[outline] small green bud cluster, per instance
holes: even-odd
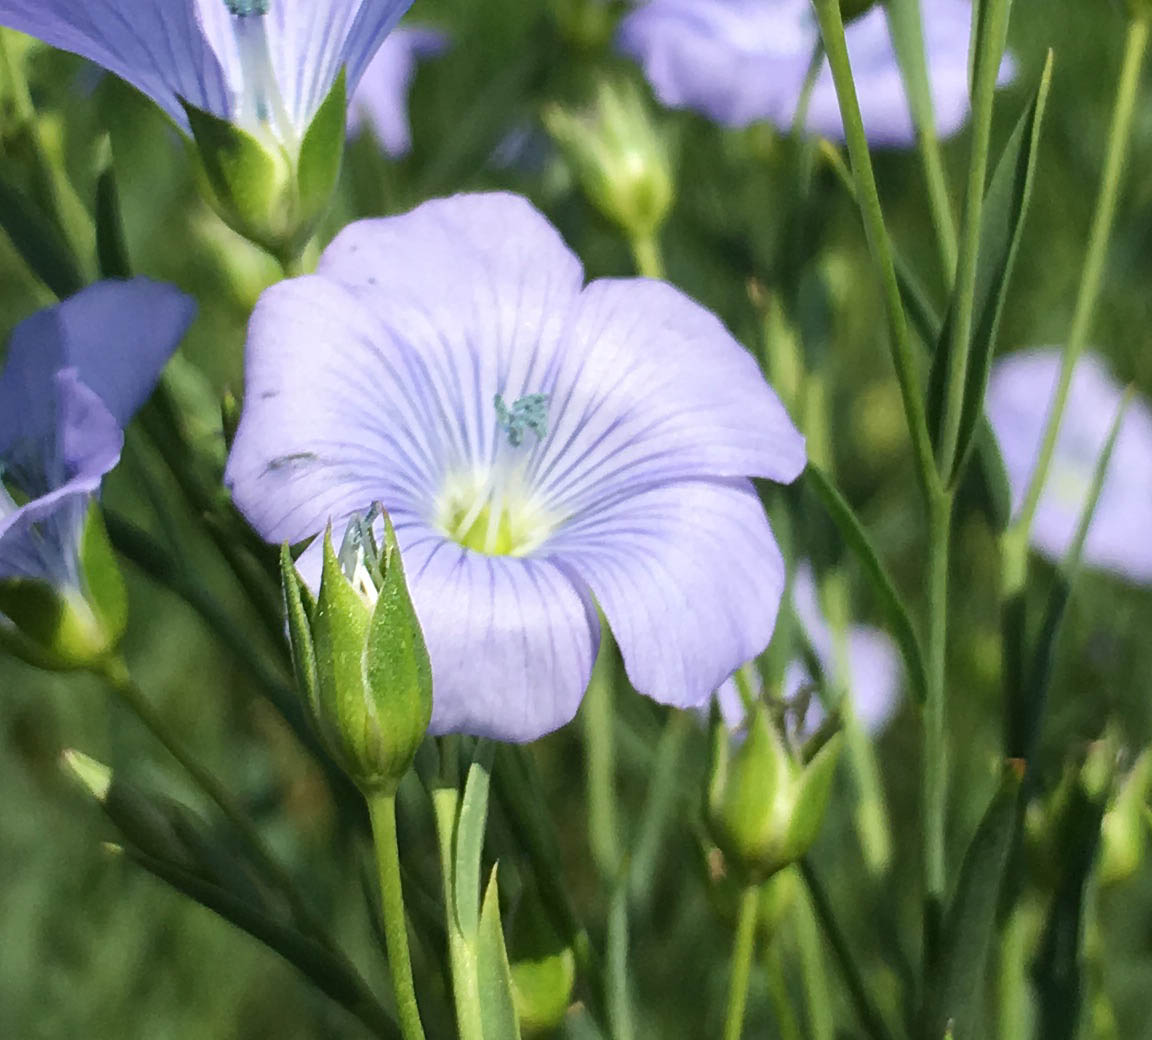
[[[307,698],[318,733],[336,760],[365,794],[392,794],[411,765],[429,725],[432,708],[431,670],[422,632],[407,589],[399,548],[390,520],[384,515],[385,541],[381,550],[376,544],[370,515],[352,520],[339,556],[334,550],[330,529],[324,535],[321,585],[315,602],[300,578],[286,546],[282,549],[281,568],[297,682]]]
[[[835,735],[805,764],[798,761],[769,717],[766,705],[758,701],[750,711],[743,742],[734,747],[731,736],[719,723],[713,727],[712,759],[707,796],[707,815],[712,837],[743,883],[760,883],[801,858],[814,842],[826,812],[839,755],[840,737]]]
[[[590,108],[580,112],[553,104],[543,115],[547,130],[561,148],[587,196],[600,212],[634,239],[649,240],[662,225],[672,205],[675,191],[669,143],[654,119],[640,90],[630,79],[603,79]]]

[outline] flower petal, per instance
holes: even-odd
[[[426,28],[398,28],[388,36],[365,71],[349,108],[348,121],[351,132],[370,126],[387,155],[397,158],[407,155],[411,148],[411,131],[408,112],[408,94],[420,58],[437,56],[446,49],[448,42],[444,34]]]
[[[1049,558],[1060,560],[1070,547],[1091,486],[1094,472],[1124,394],[1098,357],[1087,353],[1076,365],[1048,479],[1035,516],[1031,542]],[[1084,560],[1091,565],[1112,570],[1140,582],[1152,581],[1152,541],[1146,535],[1152,524],[1152,413],[1144,400],[1133,401],[1121,430],[1084,550]],[[996,363],[990,380],[987,407],[1006,464],[1015,508],[1019,508],[1037,462],[1048,413],[1059,378],[1061,352],[1053,347],[1016,353]]]
[[[452,431],[430,404],[417,359],[350,289],[313,275],[277,284],[261,297],[250,322],[247,347],[245,406],[224,477],[237,505],[260,535],[273,542],[297,542],[381,500],[392,513],[405,508],[427,515],[435,495],[441,458],[450,450]]]
[[[27,577],[63,582],[74,579],[76,546],[89,498],[98,491],[103,477],[118,463],[123,443],[122,431],[99,397],[81,382],[75,369],[66,369],[57,374],[48,396],[53,398],[56,426],[55,436],[41,439],[31,447],[49,456],[33,461],[36,467],[51,483],[29,501],[0,517],[0,578]]]
[[[560,568],[546,560],[487,556],[466,550],[419,524],[402,523],[396,526],[410,592],[421,625],[433,670],[432,734],[461,733],[514,742],[530,742],[566,724],[574,717],[588,683],[599,644],[599,624],[594,605],[582,585],[574,584]],[[318,547],[314,545],[297,562],[304,579],[315,588],[319,579]]]
[[[172,286],[140,278],[129,281],[102,281],[53,307],[40,311],[17,326],[12,335],[6,367],[0,377],[0,453],[19,439],[36,439],[50,433],[56,420],[51,388],[55,373],[62,368],[75,367],[79,381],[97,395],[118,424],[124,427],[153,391],[160,373],[182,339],[196,312],[193,300]]]
[[[550,558],[587,582],[605,614],[622,652],[628,675],[637,690],[663,703],[681,707],[700,707],[738,666],[762,652],[771,638],[784,585],[784,564],[755,490],[746,480],[681,482],[644,491],[564,529],[547,545]]]
[[[563,362],[553,383],[542,382],[538,388],[551,394],[551,431],[528,470],[536,488],[561,514],[577,517],[636,489],[678,479],[756,476],[790,483],[805,466],[805,443],[754,361],[717,318],[669,284],[644,279],[600,280],[585,288],[569,331]]]
[[[0,23],[36,37],[56,47],[81,55],[112,71],[153,99],[186,132],[188,120],[178,99],[183,98],[198,107],[227,117],[230,101],[223,70],[201,29],[194,4],[186,0],[0,0]],[[221,5],[223,0],[203,0]]]

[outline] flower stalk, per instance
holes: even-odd
[[[748,991],[755,948],[756,924],[760,903],[760,885],[748,883],[742,894],[734,943],[723,1040],[739,1040],[742,1034],[746,1008]]]

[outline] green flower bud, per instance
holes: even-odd
[[[875,4],[876,0],[840,0],[840,6],[843,22],[846,23],[860,16],[870,9]]]
[[[1148,822],[1146,818],[1148,797],[1152,788],[1152,749],[1147,749],[1140,755],[1132,769],[1122,780],[1113,802],[1106,812],[1102,821],[1099,869],[1099,878],[1102,885],[1119,883],[1128,880],[1136,874],[1144,860]]]
[[[261,138],[222,118],[184,103],[192,130],[194,150],[199,159],[202,189],[208,201],[230,228],[269,251],[285,264],[295,260],[302,252],[328,208],[338,180],[344,147],[346,108],[346,79],[343,71],[294,152],[269,135]]]
[[[587,110],[578,112],[554,104],[543,113],[546,128],[558,144],[587,196],[600,212],[633,239],[650,240],[663,224],[674,198],[675,189],[669,145],[637,86],[622,78],[601,81],[594,102]]]
[[[530,886],[525,891],[511,923],[508,942],[513,992],[522,1038],[550,1036],[562,1025],[572,1001],[576,975],[574,953],[554,929],[534,890]]]
[[[714,839],[731,865],[748,881],[761,882],[800,858],[814,842],[826,811],[842,739],[836,734],[805,766],[793,758],[770,720],[765,705],[758,703],[750,714],[744,742],[733,749],[728,733],[719,725],[713,727],[713,752],[707,800],[708,821]]]
[[[36,667],[60,671],[96,668],[111,656],[124,633],[127,621],[127,597],[121,573],[98,504],[92,502],[85,520],[77,557],[78,585],[56,585],[40,579],[17,578],[0,581],[0,646]]]
[[[339,558],[334,550],[330,530],[324,536],[322,577],[319,595],[313,604],[284,546],[281,563],[291,642],[298,683],[307,697],[316,728],[338,762],[365,794],[392,793],[411,765],[430,722],[432,706],[431,669],[420,626],[409,595],[394,530],[385,514],[385,542],[382,553],[375,544],[370,517],[351,521]]]

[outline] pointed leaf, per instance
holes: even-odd
[[[101,508],[94,499],[90,504],[83,531],[79,554],[81,569],[85,585],[85,595],[105,634],[110,646],[117,644],[126,629],[129,609],[127,593],[119,563],[111,544]]]
[[[346,96],[346,70],[342,69],[327,97],[318,110],[301,143],[297,174],[297,185],[301,223],[307,227],[307,235],[296,244],[302,248],[315,223],[327,211],[339,178],[346,138],[347,101]]]
[[[980,998],[988,953],[996,937],[996,916],[1000,889],[1017,824],[1022,771],[1006,765],[999,789],[979,825],[966,853],[944,926],[940,958],[928,991],[926,1012],[927,1036],[944,1036],[950,1025],[957,1040],[982,1036],[983,1007]]]
[[[810,463],[805,471],[805,481],[817,496],[847,544],[858,557],[876,594],[890,631],[900,648],[904,658],[913,692],[920,703],[924,702],[926,687],[926,676],[921,648],[907,608],[896,589],[856,514],[823,472]]]
[[[456,832],[455,863],[455,892],[457,923],[466,942],[475,942],[478,925],[478,910],[481,861],[486,827],[491,768],[496,747],[492,741],[481,739],[477,743],[462,798]]]
[[[0,177],[0,229],[6,232],[16,250],[31,270],[58,298],[63,299],[80,291],[86,281],[74,255],[56,228],[29,197],[4,179]]]
[[[476,943],[477,975],[484,1040],[520,1040],[520,1027],[513,994],[511,972],[501,920],[497,880],[497,865],[491,872],[480,915]]]
[[[281,548],[280,566],[292,660],[298,687],[316,718],[319,710],[319,700],[316,659],[309,616],[304,603],[304,594],[310,595],[300,578],[286,542]]]
[[[97,182],[95,215],[97,256],[101,275],[105,278],[117,278],[126,279],[132,277],[132,267],[125,237],[119,197],[114,168],[110,162],[100,175]]]
[[[798,782],[795,803],[786,838],[786,857],[790,860],[795,860],[806,854],[818,835],[826,813],[843,741],[842,735],[836,734],[804,767]]]

